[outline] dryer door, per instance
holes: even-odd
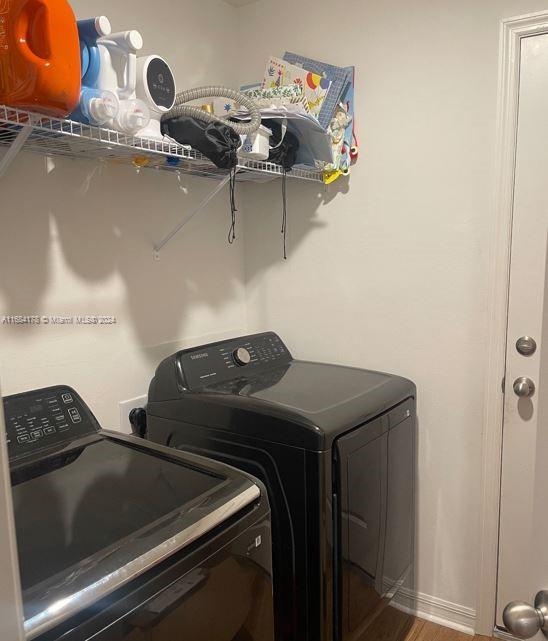
[[[338,607],[340,613],[339,636],[343,641],[360,639],[382,605],[382,570],[386,521],[387,485],[387,433],[383,428],[383,420],[379,419],[337,440],[335,457],[338,462],[339,521],[340,542],[339,557]]]
[[[359,641],[376,637],[369,626],[375,621],[378,628],[379,615],[402,586],[413,589],[411,568],[413,555],[415,454],[414,449],[414,400],[409,400],[393,409],[390,413],[348,434],[337,441],[335,453],[336,469],[338,476],[339,531],[340,535],[339,567],[340,571],[338,603],[340,615],[339,636],[343,641]],[[382,631],[383,638],[399,638],[399,631],[386,629]]]
[[[415,430],[414,401],[409,401],[400,405],[389,413],[390,430],[388,434],[387,489],[386,530],[384,545],[384,557],[382,571],[382,594],[392,599],[403,585],[409,591],[414,591],[413,561],[414,547],[414,506],[415,470]]]

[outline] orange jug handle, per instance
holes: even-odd
[[[22,54],[38,66],[44,66],[50,58],[41,56],[30,47],[28,40],[31,26],[39,14],[36,9],[38,5],[45,11],[47,27],[44,31],[44,36],[47,42],[46,49],[51,52],[50,41],[50,33],[49,29],[50,21],[50,14],[48,5],[45,0],[31,0],[24,4],[19,15],[15,21],[15,29],[16,41]]]

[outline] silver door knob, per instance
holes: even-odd
[[[528,639],[533,637],[541,630],[547,637],[548,627],[548,591],[541,591],[536,595],[535,602],[535,606],[522,602],[512,602],[505,607],[503,614],[504,625],[511,634],[522,639]]]
[[[537,344],[533,337],[527,336],[522,336],[517,340],[516,344],[516,348],[519,353],[524,356],[531,356],[535,353],[537,348]]]
[[[534,396],[535,388],[535,384],[530,378],[526,377],[520,377],[514,381],[513,388],[516,395],[521,398]]]

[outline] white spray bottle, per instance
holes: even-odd
[[[143,101],[136,98],[137,58],[137,53],[143,46],[143,40],[139,31],[131,30],[112,34],[100,38],[96,41],[100,51],[101,61],[98,83],[101,88],[113,92],[119,98],[120,104],[117,116],[108,126],[129,135],[134,135],[148,125],[150,118],[150,113],[148,107]]]

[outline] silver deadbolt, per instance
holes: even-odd
[[[527,398],[532,396],[535,392],[535,384],[530,378],[526,377],[520,377],[514,381],[513,388],[516,395],[521,398]]]
[[[536,351],[537,347],[536,341],[532,337],[528,336],[522,336],[517,340],[516,344],[516,348],[519,353],[524,356],[529,356],[533,355]]]
[[[516,637],[523,639],[528,639],[534,637],[540,630],[548,638],[548,591],[540,591],[535,598],[535,605],[533,606],[524,602],[515,601],[508,604],[504,610],[503,615],[504,624],[508,631]]]

